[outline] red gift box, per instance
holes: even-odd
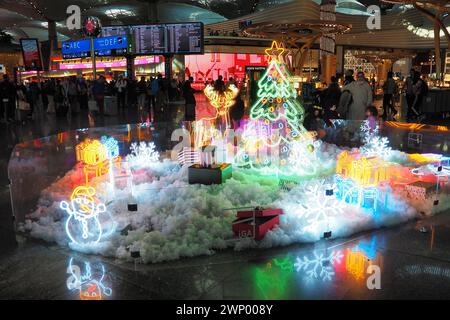
[[[258,241],[264,238],[265,234],[279,224],[279,215],[283,213],[282,209],[264,209],[256,208],[255,210],[243,211],[237,212],[237,218],[234,222],[233,220],[232,229],[235,235],[241,237],[249,237],[253,238]]]

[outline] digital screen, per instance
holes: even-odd
[[[124,55],[128,53],[128,42],[126,36],[111,36],[107,37],[97,38],[94,41],[94,51],[97,56],[119,56]]]
[[[38,39],[20,39],[20,43],[22,50],[25,70],[29,70],[42,71],[43,69],[42,61],[39,46]]]
[[[165,25],[143,25],[141,26],[133,26],[133,32],[134,38],[135,48],[134,52],[138,54],[163,54],[166,52],[165,37]]]
[[[105,26],[107,27],[102,27],[102,34],[101,32],[102,37],[116,36],[120,36],[131,35],[132,31],[132,26]]]
[[[96,56],[120,56],[124,55],[128,53],[128,42],[126,36],[112,36],[99,38],[94,39],[94,49]],[[90,40],[81,40],[77,41],[66,41],[62,43],[62,53],[63,59],[83,58],[91,56]]]
[[[133,49],[133,53],[138,54],[199,54],[203,53],[203,23],[199,22],[193,22],[191,23],[182,23],[160,24],[143,25],[121,26],[108,26],[102,28],[102,36],[120,36],[129,35],[133,37],[134,42]]]
[[[166,24],[167,46],[167,52],[175,54],[199,54],[203,52],[203,23],[181,23],[179,24]]]
[[[66,41],[62,42],[62,47],[61,47],[63,59],[67,59],[80,58],[90,57],[90,40],[80,40],[76,41]]]

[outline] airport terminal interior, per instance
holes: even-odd
[[[347,300],[448,299],[450,295],[450,7],[449,1],[381,0],[74,0],[0,0],[0,299],[63,300],[167,299],[172,300]]]

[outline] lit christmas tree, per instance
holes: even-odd
[[[270,62],[266,71],[258,82],[258,99],[251,108],[250,113],[251,121],[244,127],[244,131],[241,137],[243,145],[237,156],[237,165],[259,170],[266,174],[272,174],[287,173],[282,168],[288,164],[287,160],[291,152],[291,144],[295,141],[305,140],[313,142],[313,136],[303,127],[304,109],[297,100],[297,93],[288,80],[289,75],[281,58],[285,50],[274,40],[271,47],[265,50]],[[305,153],[310,152],[305,149]]]

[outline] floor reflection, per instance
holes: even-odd
[[[75,293],[77,298],[81,300],[101,300],[111,298],[112,294],[111,283],[111,277],[106,273],[105,266],[101,263],[92,263],[88,261],[78,261],[71,257],[67,269],[67,274],[69,274],[66,283],[67,289]]]

